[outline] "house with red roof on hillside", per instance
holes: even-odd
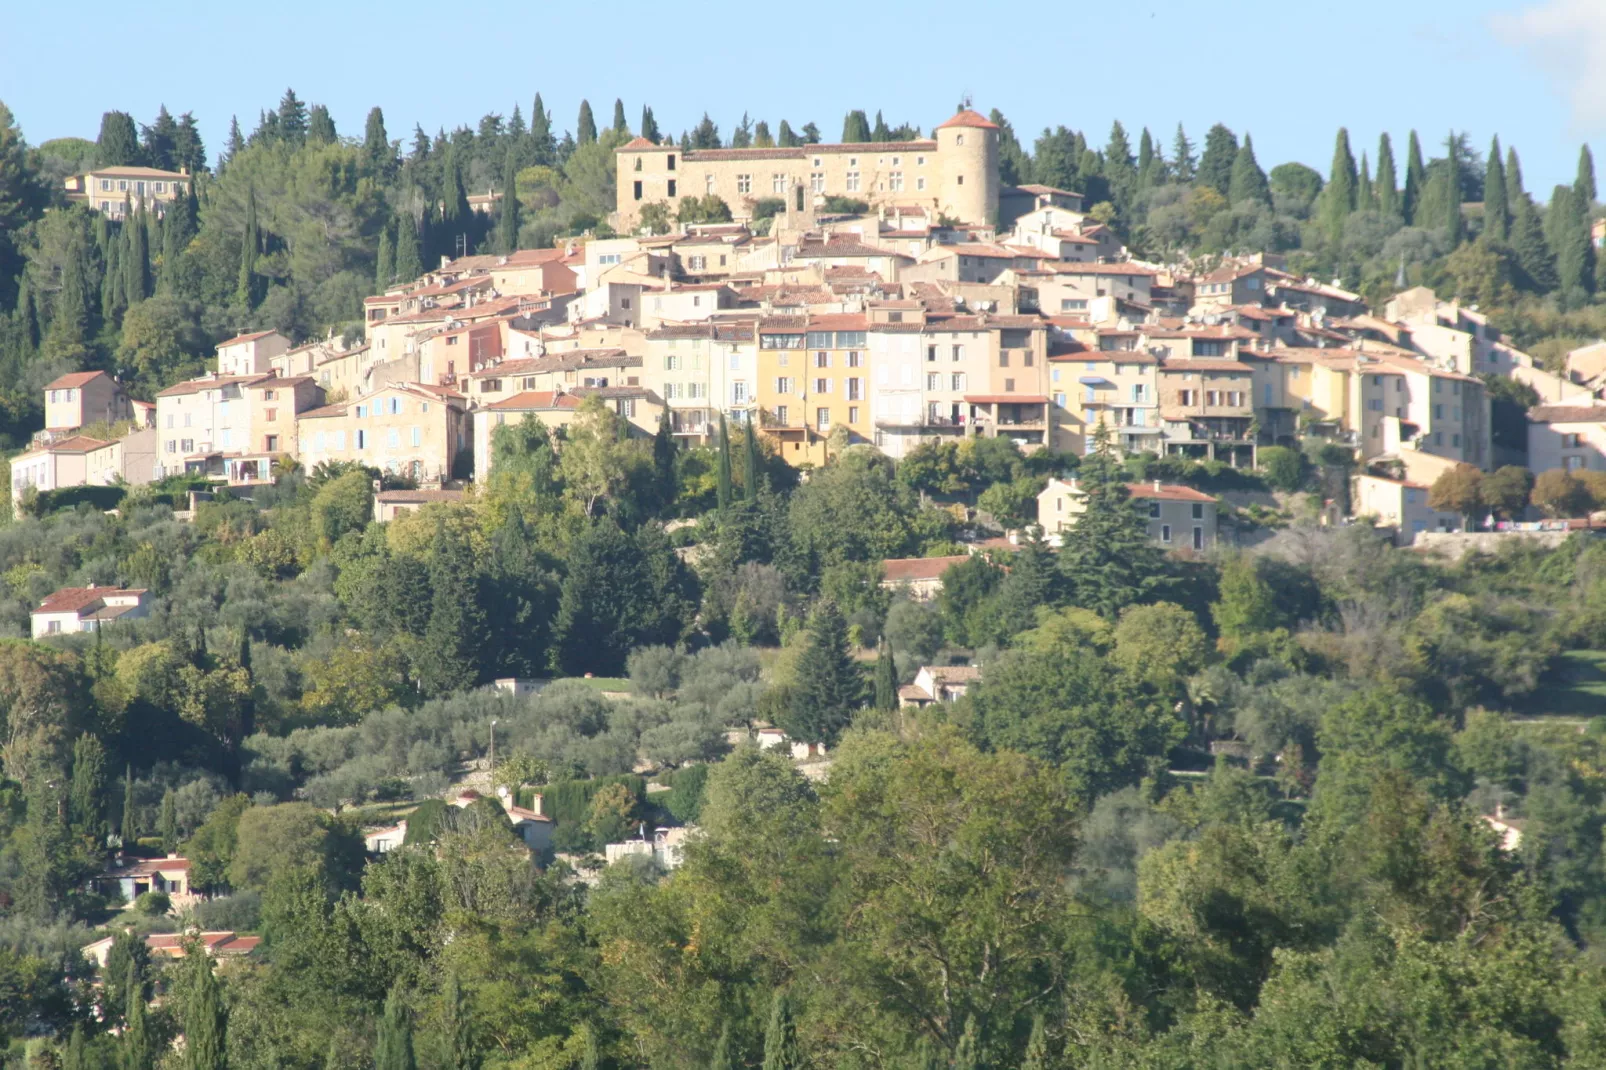
[[[1149,483],[1131,483],[1126,487],[1134,506],[1145,518],[1150,541],[1164,549],[1202,552],[1211,548],[1216,542],[1218,498],[1181,484],[1169,484],[1156,480]],[[1051,479],[1038,497],[1038,521],[1050,546],[1058,547],[1073,536],[1077,519],[1086,509],[1087,492],[1074,480]]]
[[[31,614],[33,639],[51,635],[96,631],[107,623],[148,617],[148,590],[92,585],[87,587],[59,589],[48,596]]]

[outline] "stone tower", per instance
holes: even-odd
[[[941,178],[939,202],[943,210],[961,222],[995,226],[998,220],[999,194],[998,127],[981,114],[968,108],[961,111],[935,129]]]

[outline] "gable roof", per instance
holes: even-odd
[[[1535,406],[1528,411],[1528,418],[1535,423],[1606,423],[1606,406],[1567,405],[1555,404]]]
[[[938,579],[949,567],[968,561],[969,555],[924,558],[888,559],[883,561],[883,583],[900,583],[913,581]]]
[[[110,378],[105,371],[89,371],[64,374],[46,385],[45,389],[68,389],[80,387],[99,377],[105,377]]]

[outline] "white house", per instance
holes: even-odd
[[[365,834],[365,848],[369,854],[384,854],[399,847],[404,843],[408,823],[404,819],[395,825],[370,831]]]
[[[918,672],[913,682],[899,689],[900,706],[921,707],[937,702],[947,703],[952,702],[965,695],[969,687],[981,679],[981,669],[976,666],[922,666]]]
[[[106,623],[146,617],[149,612],[146,590],[93,585],[83,588],[63,588],[49,595],[31,615],[33,638],[57,634],[96,631]]]

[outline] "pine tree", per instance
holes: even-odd
[[[1076,605],[1094,610],[1111,620],[1127,605],[1145,601],[1168,582],[1166,561],[1158,548],[1149,543],[1146,520],[1134,504],[1111,445],[1108,427],[1102,421],[1094,432],[1094,449],[1084,460],[1078,472],[1079,487],[1086,497],[1085,509],[1077,519],[1072,537],[1068,539],[1060,555],[1060,564],[1070,584]]]
[[[1420,225],[1416,215],[1425,190],[1426,173],[1419,140],[1416,132],[1412,130],[1409,136],[1405,182],[1402,197],[1402,213],[1407,225]]]
[[[1259,166],[1254,154],[1251,137],[1247,133],[1234,161],[1229,187],[1229,203],[1234,206],[1246,203],[1258,203],[1270,208],[1272,199],[1267,177]]]
[[[376,273],[375,282],[376,292],[382,293],[395,278],[396,254],[395,245],[391,238],[392,228],[387,225],[381,229],[376,260]]]
[[[1171,166],[1173,175],[1178,182],[1186,183],[1194,181],[1196,170],[1196,161],[1193,144],[1187,137],[1183,125],[1179,121],[1173,143]]]
[[[1374,190],[1377,210],[1386,219],[1399,215],[1401,210],[1396,166],[1389,133],[1380,134]]]
[[[176,804],[173,790],[169,787],[164,794],[161,805],[158,831],[162,841],[163,852],[170,854],[175,852],[177,848],[178,833],[176,813]]]
[[[133,778],[131,764],[125,768],[125,788],[120,821],[120,838],[125,847],[134,845],[137,841],[138,831]]]
[[[261,250],[256,198],[253,185],[248,190],[245,229],[242,239],[240,268],[235,300],[247,313],[255,307],[256,299],[255,295],[256,285],[255,268],[257,257]]]
[[[177,125],[163,103],[160,108],[156,119],[151,125],[142,127],[142,157],[148,166],[168,171],[177,170],[175,155]]]
[[[186,112],[180,117],[175,136],[175,162],[179,168],[186,169],[191,176],[206,170],[206,151],[197,123],[192,113]],[[188,185],[193,190],[193,182]]]
[[[1492,141],[1485,177],[1483,198],[1484,208],[1484,235],[1492,241],[1503,242],[1507,240],[1510,230],[1510,211],[1505,172],[1498,135]]]
[[[1020,1070],[1050,1070],[1050,1054],[1045,1023],[1043,1015],[1035,1015]]]
[[[122,1070],[152,1070],[155,1063],[155,1046],[148,1022],[143,980],[137,961],[130,961],[124,991],[126,995],[125,1024],[121,1042]]]
[[[447,973],[443,991],[443,1001],[445,1009],[446,1063],[444,1070],[476,1070],[479,1064],[477,1049],[472,1032],[472,1025],[466,1000],[456,972]]]
[[[306,137],[309,143],[319,145],[334,144],[338,139],[336,127],[328,108],[321,104],[314,104],[308,114]]]
[[[231,117],[230,131],[227,140],[224,161],[232,161],[245,147],[245,140],[238,122],[237,117]]]
[[[583,99],[580,106],[575,137],[576,143],[581,146],[593,143],[597,140],[597,129],[589,101]]]
[[[728,1022],[722,1026],[709,1066],[709,1070],[737,1070],[737,1063],[734,1052]]]
[[[1355,161],[1350,149],[1347,129],[1339,128],[1328,183],[1323,193],[1320,214],[1321,224],[1331,240],[1336,243],[1342,238],[1345,222],[1356,207],[1357,177]]]
[[[378,1027],[375,1048],[375,1060],[376,1070],[416,1070],[411,1017],[404,1001],[400,982],[390,990],[384,1005],[383,1016]]]
[[[1591,214],[1598,195],[1593,158],[1590,146],[1586,143],[1581,146],[1576,179],[1573,187],[1573,191],[1586,215]]]
[[[1197,184],[1213,189],[1224,197],[1229,195],[1232,169],[1237,156],[1239,147],[1236,135],[1223,124],[1217,123],[1208,131],[1204,151],[1197,166],[1196,179]]]
[[[185,961],[191,977],[181,1016],[185,1038],[183,1061],[185,1070],[225,1070],[227,1059],[227,1013],[209,954],[194,953],[187,956]]]
[[[1545,234],[1543,224],[1530,197],[1523,193],[1517,197],[1512,220],[1510,245],[1523,272],[1528,288],[1540,293],[1547,293],[1555,289],[1558,283],[1555,258]],[[1511,171],[1509,165],[1507,171],[1509,189]]]
[[[804,1064],[797,1037],[789,1000],[784,990],[777,989],[774,995],[765,1036],[765,1043],[762,1070],[801,1070]]]
[[[131,116],[122,111],[110,111],[103,114],[97,145],[96,157],[100,167],[142,165],[143,157],[135,124]]]
[[[655,143],[661,141],[661,133],[651,108],[643,104],[641,125],[639,136]]]
[[[874,678],[875,696],[875,708],[882,711],[890,712],[898,709],[898,695],[896,669],[890,647],[882,642],[876,665]]]
[[[749,419],[745,427],[744,446],[743,499],[747,501],[756,501],[758,496],[763,474],[762,460],[757,440],[757,431],[754,420]]]
[[[299,145],[306,139],[308,124],[307,110],[305,105],[296,95],[292,89],[287,88],[278,108],[276,130],[279,138],[292,145]]]
[[[519,247],[520,215],[520,204],[517,194],[518,157],[511,147],[505,158],[503,174],[503,188],[498,219],[498,243],[500,251],[505,255],[517,251]]]
[[[718,508],[723,512],[729,509],[732,499],[732,469],[728,428],[725,416],[721,413],[718,452],[718,472],[717,495]]]
[[[864,681],[859,667],[849,651],[846,624],[834,601],[825,598],[816,609],[809,624],[809,639],[798,661],[797,676],[784,728],[791,737],[802,742],[824,742],[833,746],[864,701]]]
[[[427,695],[444,695],[479,683],[482,653],[493,644],[479,589],[479,571],[465,540],[442,529],[437,531],[431,550],[429,567],[432,598],[430,615],[424,637],[424,649],[415,667],[419,684]]]
[[[615,133],[622,135],[629,135],[629,129],[624,106],[621,99],[616,98],[614,106],[612,128]]]
[[[753,123],[748,113],[744,112],[741,119],[733,131],[730,143],[730,148],[752,148],[753,136]]]
[[[417,224],[409,213],[404,212],[397,220],[397,235],[395,249],[395,259],[394,280],[398,282],[411,282],[423,274],[423,268]]]

